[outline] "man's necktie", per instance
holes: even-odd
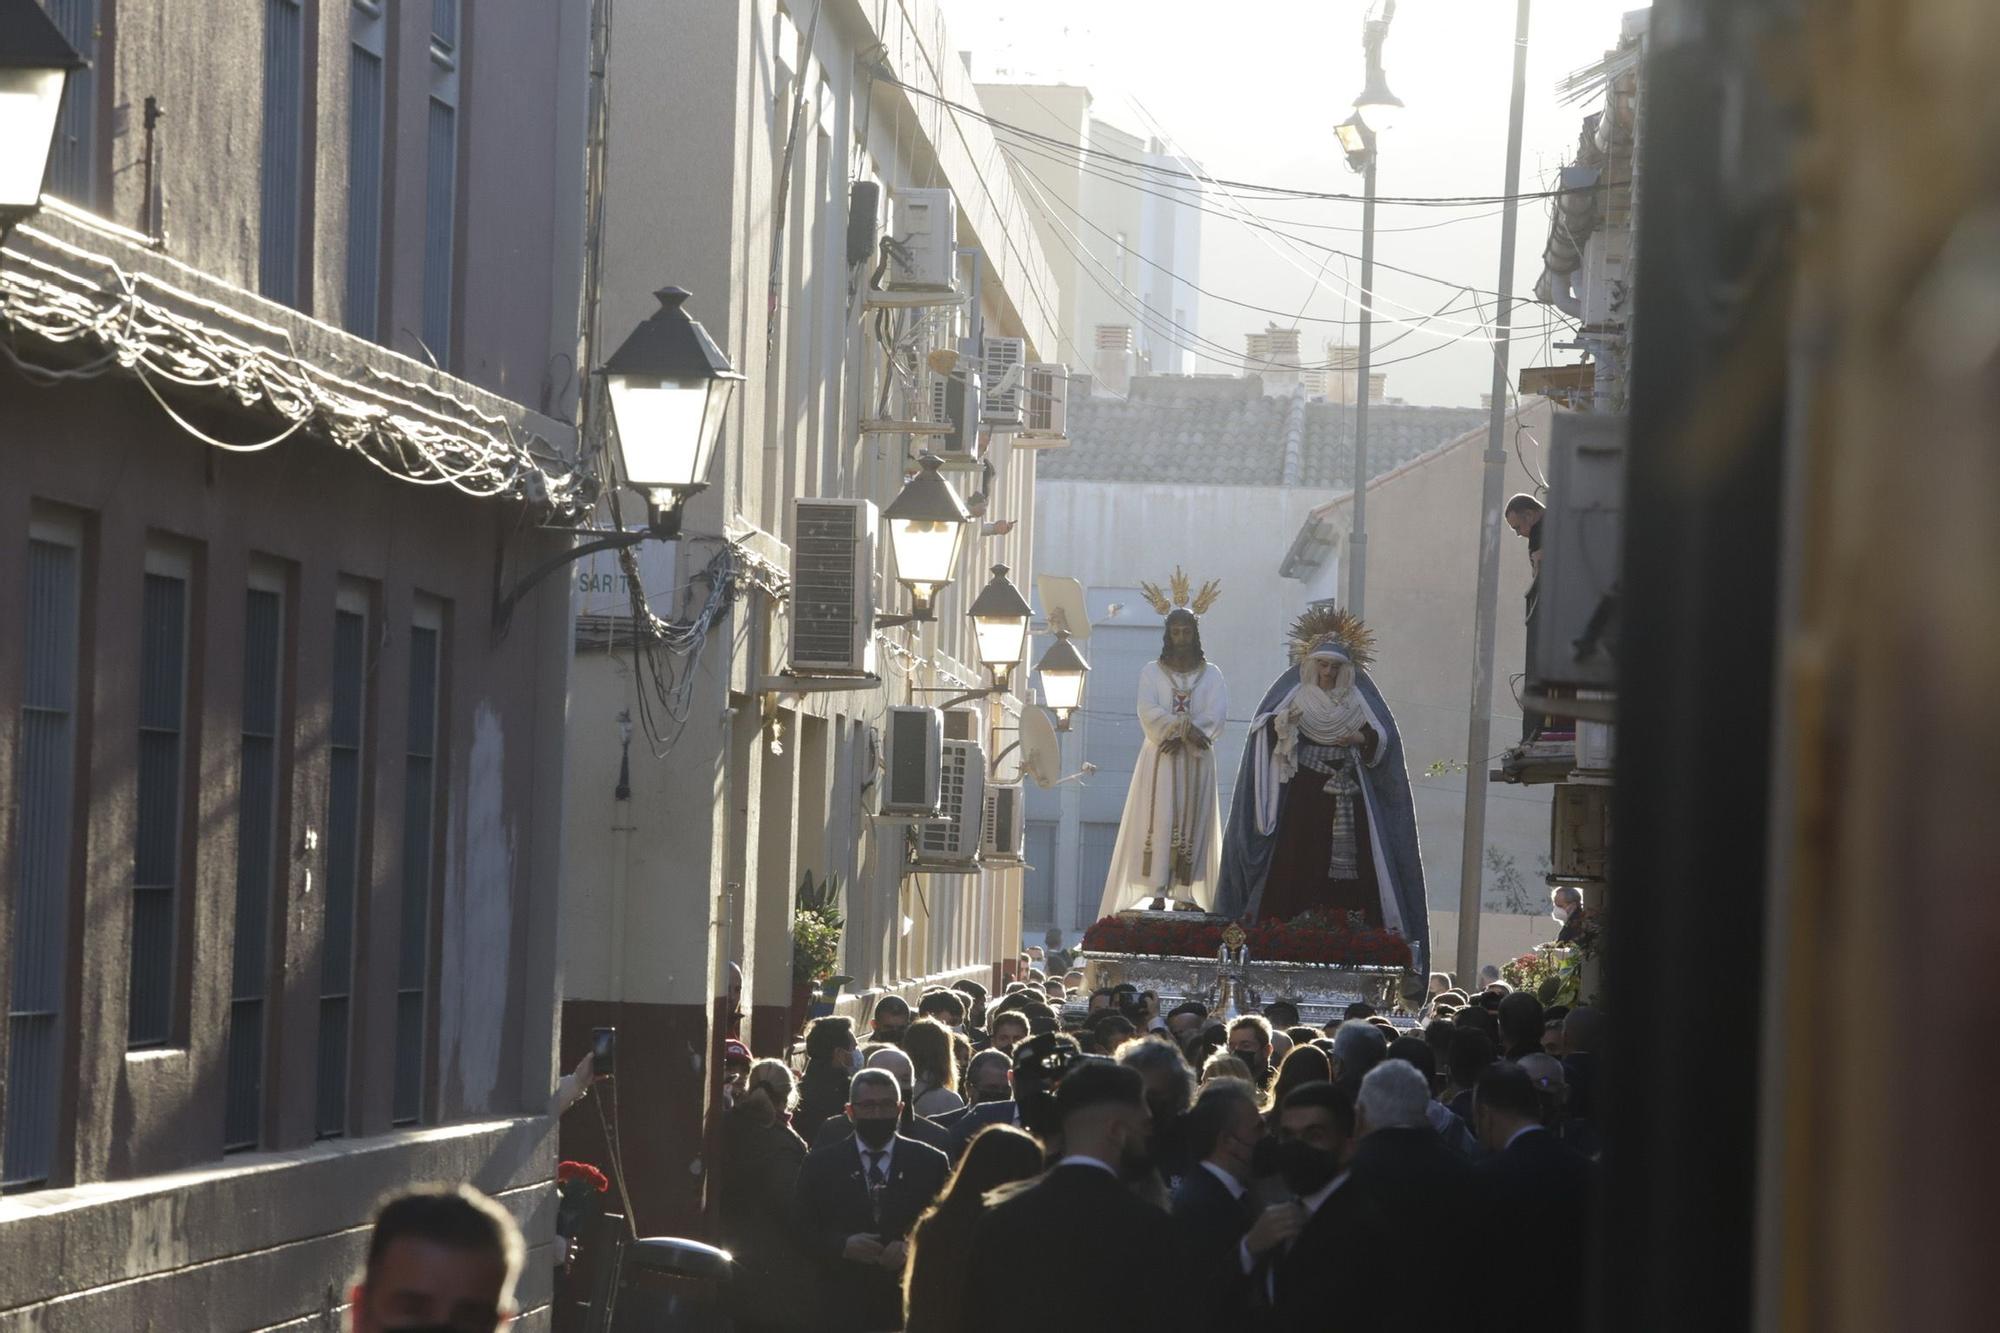
[[[881,1226],[881,1200],[886,1188],[887,1178],[884,1163],[885,1151],[864,1149],[863,1154],[866,1159],[865,1180],[872,1217],[877,1228]]]

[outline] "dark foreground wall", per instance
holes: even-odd
[[[547,1271],[554,1138],[542,1116],[553,1081],[555,920],[568,633],[564,582],[552,579],[497,637],[489,623],[500,541],[513,568],[550,550],[513,504],[391,478],[364,460],[302,433],[263,453],[225,453],[183,434],[132,379],[112,377],[47,389],[0,370],[0,919],[0,996],[34,968],[54,1009],[55,1058],[36,1067],[18,1050],[0,1099],[11,1181],[0,1203],[0,1328],[33,1310],[37,1328],[254,1327],[321,1315],[343,1296],[372,1203],[388,1187],[428,1178],[465,1179],[502,1194],[530,1229],[533,1273]],[[28,630],[32,543],[74,544],[77,620],[67,837],[30,794],[24,715],[48,692]],[[160,774],[156,680],[146,679],[149,574],[181,579],[189,607],[178,753]],[[259,590],[280,613],[276,726],[260,727],[247,711]],[[178,404],[218,437],[250,441],[276,432],[269,422]],[[249,750],[263,738],[275,766],[268,838],[261,837]],[[36,913],[21,897],[22,876],[54,866],[65,890]],[[140,883],[165,878],[167,911],[148,914]],[[164,785],[182,798],[171,819],[143,806]],[[433,704],[436,732],[426,741],[417,699]],[[239,936],[239,901],[265,914]],[[133,1005],[148,989],[160,1001],[143,1023]],[[0,1030],[30,1040],[32,1013]],[[268,898],[242,886],[268,868]],[[353,830],[343,852],[329,829]]]

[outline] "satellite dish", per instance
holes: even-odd
[[[1036,578],[1037,591],[1044,617],[1050,630],[1064,629],[1078,642],[1088,640],[1092,621],[1086,605],[1084,586],[1079,580],[1065,576],[1038,574]]]
[[[1062,780],[1062,757],[1060,739],[1047,712],[1040,707],[1030,706],[1023,710],[1021,717],[1020,738],[1022,771],[1042,789],[1049,789]]]

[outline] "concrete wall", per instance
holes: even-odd
[[[483,0],[462,5],[452,348],[443,368],[539,410],[566,414],[574,400],[582,199],[582,126],[588,5]],[[264,97],[264,5],[173,5],[166,0],[100,2],[105,20],[96,65],[112,77],[100,125],[113,185],[95,205],[124,225],[139,227],[145,218],[142,103],[153,94],[164,112],[155,137],[167,254],[252,292],[258,289]],[[379,342],[420,359],[423,298],[431,9],[425,4],[391,5],[387,51]],[[349,164],[349,54],[357,11],[342,0],[304,0],[305,62],[299,309],[337,326],[344,320]]]
[[[1032,587],[1035,455],[996,438],[985,443],[997,475],[983,517],[1016,521],[1012,532],[967,539],[956,586],[939,598],[935,623],[880,631],[881,680],[859,689],[823,692],[762,688],[786,662],[787,604],[745,585],[693,653],[660,656],[685,687],[669,706],[649,694],[659,728],[647,735],[631,651],[579,641],[567,763],[577,794],[566,815],[563,1058],[579,1057],[594,1025],[620,1028],[621,1114],[648,1131],[626,1139],[625,1162],[636,1208],[647,1231],[703,1235],[718,1089],[714,1059],[730,1021],[723,990],[730,961],[744,970],[741,1033],[759,1054],[784,1054],[793,1035],[790,919],[800,874],[840,875],[846,885],[843,969],[860,999],[967,974],[993,981],[1011,947],[1020,904],[1019,871],[912,875],[905,870],[907,825],[869,815],[887,706],[940,702],[982,683],[965,608],[999,562]],[[978,313],[988,333],[1024,336],[1041,356],[1055,345],[1054,285],[1021,201],[986,128],[869,76],[874,63],[960,103],[976,99],[929,0],[865,7],[843,0],[825,5],[806,45],[812,9],[753,0],[678,0],[619,10],[610,75],[612,118],[607,176],[602,346],[610,347],[654,307],[651,291],[670,281],[693,291],[692,310],[747,377],[731,408],[708,488],[690,504],[681,541],[643,556],[642,577],[657,615],[687,621],[710,592],[700,572],[728,541],[782,577],[791,569],[792,500],[803,495],[893,500],[915,451],[909,439],[859,433],[874,404],[880,355],[844,254],[851,182],[954,190],[961,245],[981,250]],[[591,1118],[564,1126],[563,1153],[602,1162],[605,1146]],[[876,571],[883,614],[906,610],[908,597],[894,582],[885,525]],[[616,799],[623,713],[632,720],[629,800]],[[781,219],[777,191],[801,86],[805,91]],[[962,495],[981,486],[977,472],[952,473]],[[994,726],[1017,700],[984,704]]]
[[[1434,909],[1458,906],[1464,821],[1464,786],[1485,430],[1481,429],[1372,482],[1367,507],[1366,617],[1377,638],[1376,676],[1402,730],[1424,849],[1427,891]],[[1524,595],[1530,581],[1525,543],[1503,529],[1489,765],[1520,739],[1521,711],[1515,697],[1525,658]],[[1550,796],[1545,789],[1490,783],[1487,792],[1486,846],[1514,867],[1540,914],[1548,892],[1541,879],[1549,846]],[[1287,585],[1306,588],[1312,597],[1345,598],[1349,504],[1344,496],[1323,508],[1301,531],[1287,568]],[[1545,462],[1550,413],[1546,399],[1528,399],[1519,415],[1507,418],[1506,494],[1532,490],[1535,484],[1522,461]],[[1501,871],[1489,862],[1483,870],[1486,906],[1495,908]],[[1433,938],[1442,946],[1453,937],[1439,933],[1433,913]]]
[[[291,1165],[368,1151],[389,1130],[403,872],[408,629],[419,592],[445,605],[432,938],[428,942],[424,1120],[434,1123],[539,1114],[553,1085],[554,871],[558,860],[565,609],[560,584],[523,603],[506,640],[489,639],[495,551],[518,522],[513,507],[395,481],[353,456],[305,435],[264,453],[222,454],[180,433],[137,386],[117,379],[53,391],[0,381],[8,432],[0,527],[0,619],[21,624],[30,506],[61,505],[85,524],[86,603],[77,828],[60,1132],[50,1188],[0,1205],[0,1251],[41,1255],[12,1224],[60,1210],[73,1230],[62,1265],[0,1280],[0,1314],[56,1295],[93,1291],[103,1254],[128,1265],[101,1282],[158,1277],[182,1303],[219,1280],[248,1327],[309,1310],[291,1268],[266,1285],[268,1259],[235,1255],[362,1225],[374,1198],[344,1193],[340,1212]],[[182,879],[176,1035],[164,1049],[126,1050],[140,578],[148,533],[169,533],[196,552],[188,744],[190,813]],[[223,1110],[235,908],[245,579],[253,556],[289,570],[285,794],[275,838],[282,869],[271,958],[262,1154],[223,1159]],[[313,1148],[326,845],[328,652],[340,580],[359,580],[371,599],[371,693],[348,1063],[347,1141]],[[255,1242],[213,1231],[185,1191],[157,1184],[169,1222],[153,1248],[120,1239],[132,1219],[107,1187],[194,1168],[219,1181],[256,1173],[265,1202]],[[139,1287],[73,1301],[45,1327],[137,1327],[120,1314]],[[12,787],[21,678],[11,664],[0,682],[0,792]],[[207,429],[240,438],[270,423],[183,404]],[[511,1183],[547,1177],[547,1149],[523,1146],[505,1170]],[[417,1154],[409,1164],[445,1176],[452,1163]],[[9,899],[15,886],[10,845],[0,849]],[[351,1236],[332,1250],[343,1272],[354,1256]],[[531,559],[551,545],[537,537],[515,548]]]

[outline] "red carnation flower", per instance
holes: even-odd
[[[580,1179],[588,1181],[599,1194],[608,1191],[610,1183],[607,1177],[596,1167],[588,1163],[571,1160],[563,1160],[557,1165],[556,1180],[559,1186],[566,1184],[572,1180]]]

